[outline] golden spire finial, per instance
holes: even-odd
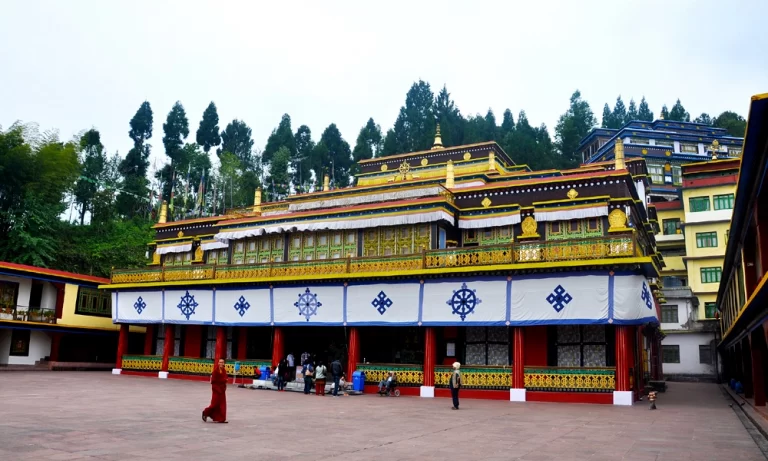
[[[162,203],[158,222],[160,224],[166,223],[167,221],[167,212],[168,208],[167,201],[164,200]]]
[[[719,141],[715,140],[714,140],[711,145],[710,147],[712,151],[712,160],[717,160],[718,158],[717,153],[719,149]]]
[[[615,170],[621,170],[626,168],[624,154],[624,150],[623,141],[619,138],[617,138],[615,144],[614,150],[615,154]]]
[[[444,148],[441,138],[440,124],[438,123],[436,127],[436,131],[434,143],[433,145],[432,150],[440,149]]]
[[[454,165],[452,160],[448,160],[446,167],[446,177],[445,186],[447,189],[451,189],[455,186],[454,178],[455,180],[454,171]]]

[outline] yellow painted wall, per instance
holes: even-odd
[[[726,246],[726,234],[730,227],[730,222],[716,222],[712,223],[693,223],[685,225],[686,254],[691,257],[710,256],[717,256],[724,257]],[[715,232],[717,236],[717,247],[706,247],[700,248],[697,246],[696,233]]]
[[[682,193],[683,199],[684,210],[686,213],[690,213],[689,204],[689,199],[692,197],[696,197],[709,196],[710,200],[710,210],[714,210],[714,205],[711,198],[715,195],[722,195],[731,193],[735,193],[735,184],[730,185],[721,185],[697,188],[689,189],[683,189]]]
[[[682,256],[664,256],[664,260],[665,266],[662,271],[662,275],[670,273],[675,273],[686,272],[686,267]]]
[[[120,326],[112,323],[112,318],[81,315],[75,314],[78,291],[78,286],[71,284],[65,284],[64,301],[62,311],[62,317],[55,322],[60,325],[89,328],[93,328],[113,330],[118,331]],[[131,326],[130,332],[144,332],[146,328],[142,327]]]
[[[672,210],[657,210],[657,216],[660,227],[661,227],[664,219],[678,218],[684,223],[685,211],[682,209],[676,209]],[[663,227],[661,231],[663,235]]]

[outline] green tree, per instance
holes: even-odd
[[[502,123],[500,127],[499,133],[499,137],[503,140],[506,136],[514,130],[515,126],[513,115],[510,109],[507,108],[503,114],[503,118]]]
[[[117,219],[116,202],[117,193],[120,189],[122,185],[122,177],[119,169],[122,159],[116,151],[112,156],[107,159],[101,174],[101,186],[96,192],[92,201],[92,212],[90,221],[91,225],[100,226]]]
[[[198,145],[202,146],[204,152],[208,153],[212,147],[219,146],[221,143],[221,137],[219,133],[219,119],[215,103],[212,100],[204,112],[203,116],[196,134],[196,141]]]
[[[681,103],[680,99],[677,99],[676,103],[669,112],[669,120],[679,121],[684,122],[690,122],[690,116],[688,112],[684,108]]]
[[[241,162],[245,170],[253,167],[253,158],[252,153],[254,142],[252,139],[252,130],[242,121],[238,120],[234,120],[229,123],[221,135],[222,140],[221,147],[217,152],[219,156],[224,152],[229,152],[235,155]]]
[[[630,101],[628,108],[627,113],[625,120],[624,119],[625,124],[635,120],[638,120],[638,113],[634,99],[631,98]]]
[[[503,149],[507,152],[518,165],[526,165],[535,170],[551,168],[558,158],[548,134],[546,126],[542,124],[539,128],[535,128],[530,125],[524,110],[518,114],[518,119],[514,130],[503,139],[501,144]]]
[[[396,134],[394,129],[390,128],[387,132],[384,138],[381,156],[387,156],[396,154],[398,150],[397,143]]]
[[[130,128],[129,135],[135,144],[120,164],[120,171],[123,176],[123,188],[118,196],[116,205],[120,215],[130,218],[140,213],[145,207],[149,191],[146,176],[149,164],[148,159],[152,148],[147,142],[152,136],[153,115],[149,102],[144,101],[130,122]]]
[[[435,126],[434,96],[428,83],[420,80],[411,86],[406,96],[405,106],[401,107],[399,114],[394,126],[394,136],[395,150],[391,153],[388,148],[384,153],[387,155],[425,150],[429,149],[434,144]]]
[[[578,166],[582,159],[578,158],[577,149],[581,140],[588,134],[597,123],[597,121],[588,103],[582,99],[580,91],[576,90],[571,96],[569,108],[565,113],[561,115],[555,128],[555,146],[559,152],[558,162],[553,162],[552,166],[572,168]],[[544,142],[543,137],[540,142]]]
[[[315,144],[312,138],[311,131],[309,127],[305,125],[301,125],[294,136],[296,148],[296,154],[291,163],[291,169],[293,172],[291,180],[297,193],[305,193],[311,191],[309,186],[312,182],[312,154]]]
[[[441,139],[444,146],[447,147],[455,146],[464,144],[464,129],[466,122],[451,97],[445,85],[435,98],[434,107],[434,112],[441,129]]]
[[[274,153],[270,165],[269,176],[267,180],[267,189],[270,193],[271,200],[275,201],[284,199],[287,195],[289,191],[289,186],[288,167],[290,160],[291,154],[289,150],[286,146],[282,146]]]
[[[498,136],[498,125],[497,127],[495,116],[491,108],[489,108],[486,114],[485,119],[485,132],[483,137],[485,141],[496,141]]]
[[[324,174],[327,172],[334,187],[347,187],[350,183],[350,169],[352,162],[350,145],[343,138],[340,132],[335,124],[331,124],[324,131],[319,142],[313,152],[313,169],[318,182],[321,183]]]
[[[611,116],[612,125],[610,128],[618,129],[623,126],[626,118],[627,117],[626,108],[620,95],[619,95],[614,106]]]
[[[352,174],[357,174],[357,162],[379,156],[381,152],[383,140],[380,126],[376,124],[370,117],[365,126],[360,130],[352,154],[354,163],[352,165]]]
[[[661,118],[667,120],[669,120],[669,115],[670,115],[666,105],[663,105],[660,115]]]
[[[695,119],[694,120],[695,123],[699,123],[707,125],[712,125],[713,122],[710,116],[706,113],[703,113]]]
[[[107,159],[104,151],[104,147],[100,140],[100,135],[99,131],[95,129],[91,129],[84,134],[80,139],[79,146],[82,159],[82,173],[76,184],[74,193],[75,201],[79,206],[80,220],[80,225],[84,225],[86,212],[93,211],[93,200],[100,188],[103,173]]]
[[[743,117],[731,111],[726,111],[717,116],[713,121],[713,126],[726,129],[730,136],[739,137],[745,137],[747,122]]]
[[[612,119],[612,115],[611,111],[610,106],[606,103],[603,110],[601,127],[604,128],[611,128],[613,124]]]
[[[296,154],[296,144],[291,125],[291,119],[288,114],[284,114],[277,128],[273,130],[268,139],[267,144],[262,155],[262,161],[266,163],[270,163],[272,158],[279,149],[284,146],[288,149],[291,158],[295,160]]]
[[[189,123],[184,109],[181,103],[177,101],[172,108],[167,117],[166,123],[162,124],[164,133],[163,142],[166,154],[171,160],[172,165],[178,162],[180,154],[184,141],[189,134]]]
[[[652,111],[650,111],[649,107],[644,96],[643,95],[640,105],[639,104],[637,119],[643,121],[652,122],[654,119],[654,115]]]

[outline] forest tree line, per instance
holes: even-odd
[[[433,145],[436,125],[440,123],[443,145],[447,147],[495,140],[519,164],[527,164],[533,169],[576,167],[580,161],[575,152],[580,140],[599,123],[590,106],[576,90],[554,128],[554,140],[545,124],[533,125],[521,109],[515,117],[510,109],[503,111],[500,124],[492,110],[476,115],[463,115],[445,86],[435,94],[429,83],[420,80],[411,86],[391,128],[385,132],[372,117],[360,128],[352,148],[334,123],[324,128],[318,139],[306,124],[294,129],[290,114],[284,114],[261,148],[254,141],[251,128],[242,120],[233,120],[221,129],[216,104],[211,102],[202,115],[196,131],[192,134],[188,117],[181,102],[174,103],[163,124],[162,145],[167,161],[150,172],[154,113],[149,101],[143,102],[129,122],[128,135],[133,145],[124,157],[116,152],[109,155],[96,128],[86,130],[63,142],[55,131],[41,133],[35,124],[17,123],[0,132],[0,255],[1,260],[108,277],[112,267],[142,267],[161,200],[169,202],[169,220],[208,215],[252,204],[255,189],[262,188],[267,201],[279,200],[291,193],[308,193],[321,187],[324,174],[330,177],[332,187],[350,187],[359,160],[429,149]],[[654,121],[654,114],[643,96],[638,106],[632,98],[627,108],[620,95],[612,107],[605,103],[600,127],[618,128],[631,120]],[[727,129],[732,136],[743,136],[747,124],[743,117],[728,110],[713,118],[704,112],[692,121]],[[691,121],[690,115],[678,99],[670,110],[665,104],[659,113],[667,120]],[[216,156],[215,168],[211,152]]]

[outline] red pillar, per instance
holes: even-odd
[[[513,375],[512,377],[513,383],[512,387],[518,389],[525,389],[524,380],[524,368],[525,362],[524,358],[525,356],[524,345],[525,339],[523,327],[514,327],[513,334]]]
[[[161,367],[161,372],[168,372],[169,364],[169,358],[173,355],[175,343],[175,330],[174,325],[170,324],[165,324],[165,335],[163,353],[163,357]]]
[[[763,335],[762,329],[759,329],[752,332],[750,344],[752,368],[752,386],[754,397],[754,406],[766,406],[766,398],[764,384],[763,353],[762,345],[764,344],[764,340],[756,335]]]
[[[53,332],[51,340],[51,351],[49,355],[49,362],[55,362],[59,361],[60,344],[61,336],[61,332]]]
[[[423,386],[434,387],[434,373],[437,353],[436,348],[436,335],[434,327],[426,327],[425,330],[424,356],[423,373]]]
[[[246,327],[238,327],[238,342],[237,359],[242,361],[247,359],[247,342],[248,332]]]
[[[273,331],[273,339],[272,362],[272,366],[274,367],[278,365],[284,354],[283,347],[284,349],[283,340],[283,333],[281,327],[275,327]]]
[[[154,339],[154,325],[147,325],[145,334],[144,343],[144,348],[143,355],[152,355],[152,347]]]
[[[615,379],[616,391],[630,391],[629,368],[630,338],[629,329],[625,326],[616,326],[616,364]]]
[[[360,359],[360,342],[358,329],[355,327],[351,327],[349,331],[350,333],[349,337],[347,370],[346,374],[347,376],[347,380],[351,381],[352,377],[352,373],[356,370],[356,366]]]
[[[116,368],[121,370],[122,366],[122,358],[127,352],[128,348],[128,344],[129,324],[121,324],[119,333],[118,346],[116,361]]]
[[[222,358],[226,359],[227,352],[226,348],[227,346],[226,327],[218,326],[216,328],[216,336],[215,357],[215,361],[218,362],[218,360]]]

